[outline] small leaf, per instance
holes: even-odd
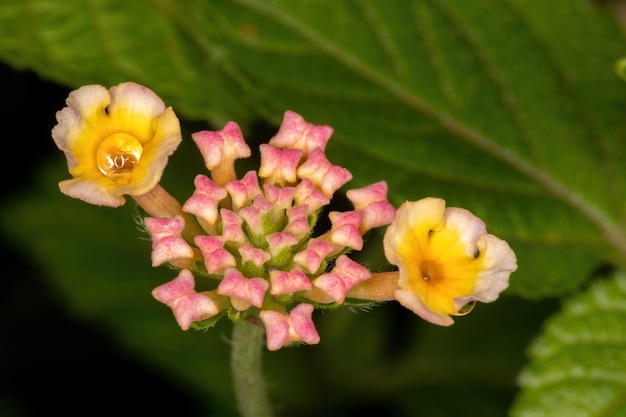
[[[595,282],[586,292],[568,299],[561,311],[547,321],[544,332],[530,347],[531,363],[520,373],[519,382],[522,389],[512,408],[512,417],[573,417],[614,417],[626,415],[626,274],[621,272],[611,279]]]

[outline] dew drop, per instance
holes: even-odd
[[[143,151],[143,147],[139,141],[134,137],[125,133],[116,133],[107,137],[101,142],[96,155],[96,162],[99,169],[105,176],[111,176],[130,173],[139,161]]]

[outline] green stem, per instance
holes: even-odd
[[[233,377],[235,393],[239,411],[242,417],[273,417],[272,408],[267,393],[266,384],[262,370],[262,364],[264,332],[264,328],[248,321],[234,322],[233,329],[231,351],[231,369]]]

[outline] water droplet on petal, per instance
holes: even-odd
[[[474,308],[476,304],[476,300],[472,300],[460,308],[458,312],[457,312],[452,315],[459,316],[463,316],[469,314]]]
[[[134,137],[125,133],[115,133],[105,138],[99,145],[96,156],[96,162],[99,169],[105,176],[111,176],[130,173],[139,161],[143,151],[143,147],[139,141]]]

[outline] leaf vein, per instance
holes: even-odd
[[[256,0],[236,0],[237,3],[273,19],[304,38],[321,51],[358,75],[386,90],[401,103],[439,123],[444,129],[490,156],[499,160],[541,185],[546,191],[569,205],[592,221],[604,233],[605,238],[626,258],[626,238],[617,224],[601,210],[579,193],[571,189],[548,173],[508,149],[502,148],[491,138],[480,132],[449,114],[438,109],[424,99],[409,91],[401,84],[376,70],[358,57],[343,49],[305,25],[301,21]]]
[[[388,58],[398,76],[404,78],[408,73],[408,67],[401,55],[398,48],[390,34],[388,29],[384,25],[378,18],[376,11],[370,3],[366,3],[365,0],[353,0],[360,9],[363,16],[370,29],[378,41],[383,51]]]

